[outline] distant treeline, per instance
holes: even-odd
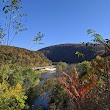
[[[13,64],[17,63],[18,65],[18,63],[25,66],[30,67],[44,66],[51,65],[51,61],[46,57],[45,57],[43,53],[36,51],[38,52],[28,50],[21,48],[9,46],[6,46],[0,45],[0,64],[7,63],[7,64],[11,63]]]

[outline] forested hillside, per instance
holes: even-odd
[[[21,48],[9,46],[6,46],[0,45],[0,62],[1,64],[6,63],[11,63],[13,64],[18,63],[28,67],[32,67],[41,66],[51,65],[51,61],[46,58],[43,53],[39,52],[32,51]]]
[[[61,45],[57,45],[44,48],[39,50],[39,51],[44,53],[45,56],[49,59],[54,62],[58,62],[61,61],[69,63],[76,63],[81,62],[85,60],[89,60],[89,61],[93,59],[98,55],[103,55],[104,53],[104,47],[102,45],[98,45],[90,44],[88,46],[84,44],[59,44]],[[77,57],[79,56],[75,54],[77,51],[83,53],[84,55],[84,57]]]

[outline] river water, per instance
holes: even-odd
[[[34,105],[31,110],[36,110],[35,107],[38,106],[42,105],[46,108],[47,108],[49,100],[48,101],[48,97],[51,93],[47,91],[46,91],[43,96],[39,96],[36,100],[35,98]],[[38,85],[41,86],[45,83],[45,79],[51,78],[55,78],[59,76],[59,73],[53,72],[49,72],[51,73],[42,73],[40,77],[42,79],[39,83]],[[46,109],[45,108],[45,110],[46,110]]]

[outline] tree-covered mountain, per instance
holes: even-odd
[[[93,59],[98,55],[103,55],[104,53],[104,47],[102,45],[96,44],[98,45],[94,44],[88,44],[90,45],[84,44],[59,44],[61,45],[56,45],[44,48],[39,50],[41,52],[50,60],[54,62],[58,62],[61,61],[69,63],[76,63],[81,62],[85,60],[89,60],[88,61]],[[77,51],[83,53],[84,55],[84,57],[77,57],[79,56],[75,54]]]
[[[6,46],[0,45],[0,64],[9,63],[7,64],[11,63],[13,64],[17,63],[28,67],[33,67],[42,66],[51,65],[51,61],[46,57],[45,57],[43,53],[36,51],[38,52],[28,50],[26,49],[15,47],[10,46]]]

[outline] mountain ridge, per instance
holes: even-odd
[[[104,49],[103,45],[97,44],[91,44],[93,43],[86,45],[88,44],[75,44],[68,43],[64,44],[60,44],[47,47],[37,50],[41,52],[48,58],[48,59],[54,62],[65,61],[63,62],[70,63],[77,63],[81,62],[85,60],[88,60],[89,61],[93,59],[98,55],[102,56],[104,53]],[[75,54],[77,50],[79,52],[80,52],[84,54],[84,57],[77,57],[79,56]]]

